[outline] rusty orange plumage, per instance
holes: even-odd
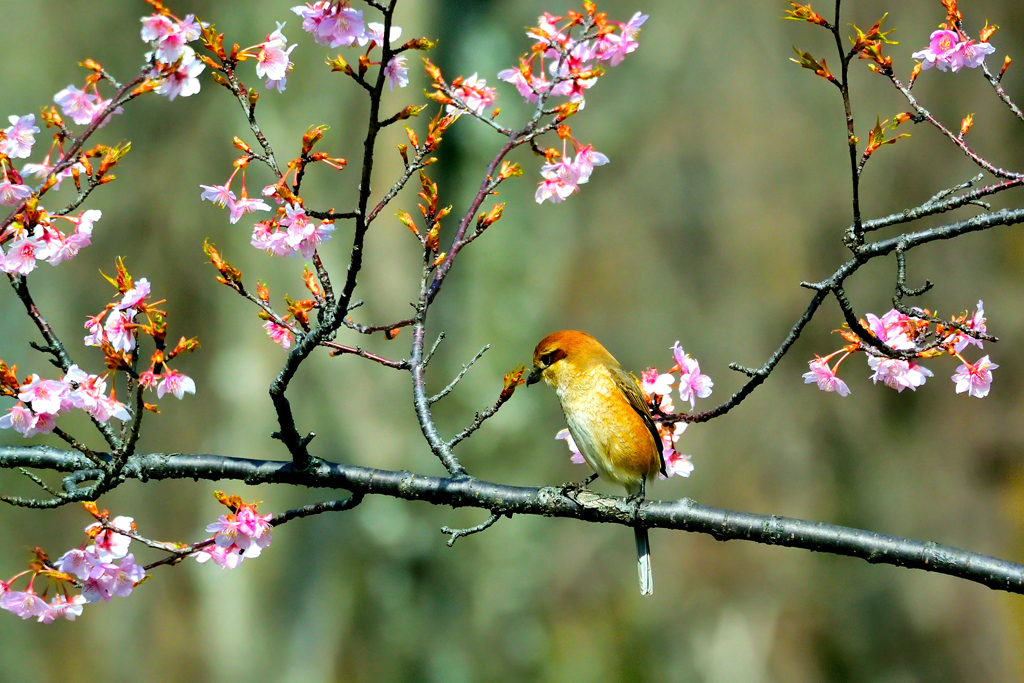
[[[647,482],[665,471],[661,439],[647,403],[637,382],[596,339],[583,332],[567,330],[548,335],[536,347],[533,358],[533,368],[526,383],[531,384],[542,379],[556,391],[572,437],[584,458],[598,476],[625,487],[631,497],[643,497]],[[645,527],[635,526],[641,592],[646,595],[653,591],[648,534]]]

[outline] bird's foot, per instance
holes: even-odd
[[[597,479],[598,475],[595,473],[590,476],[586,479],[579,482],[565,482],[560,487],[561,494],[574,499],[575,494],[583,490],[585,490],[588,485]]]

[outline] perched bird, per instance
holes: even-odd
[[[583,332],[567,330],[553,333],[541,340],[534,351],[532,372],[528,376],[527,385],[543,380],[556,391],[572,437],[584,458],[596,473],[587,483],[597,476],[625,487],[631,498],[643,498],[646,481],[666,472],[661,439],[647,403],[637,382],[596,339]],[[653,592],[648,531],[644,526],[634,526],[641,593],[646,596]]]

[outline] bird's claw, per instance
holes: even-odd
[[[561,494],[575,500],[575,495],[581,491],[586,490],[587,486],[597,478],[598,474],[594,474],[586,479],[579,482],[565,482],[560,487]]]

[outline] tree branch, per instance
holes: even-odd
[[[708,534],[720,541],[741,540],[857,557],[872,563],[885,564],[939,573],[982,584],[992,589],[1024,594],[1024,565],[930,542],[924,542],[839,526],[779,516],[732,511],[701,505],[690,499],[671,501],[646,500],[638,507],[623,497],[606,496],[585,490],[566,496],[559,487],[530,487],[510,486],[467,477],[443,478],[318,461],[307,470],[299,470],[290,462],[244,459],[205,454],[195,455],[154,453],[134,455],[125,466],[122,476],[143,481],[154,479],[237,480],[250,485],[275,483],[350,490],[354,495],[377,494],[453,507],[475,507],[489,510],[492,515],[536,515],[632,526],[640,521],[645,527],[672,529]],[[42,446],[28,447],[0,447],[0,468],[26,467],[66,472],[91,468],[91,462],[79,453]]]

